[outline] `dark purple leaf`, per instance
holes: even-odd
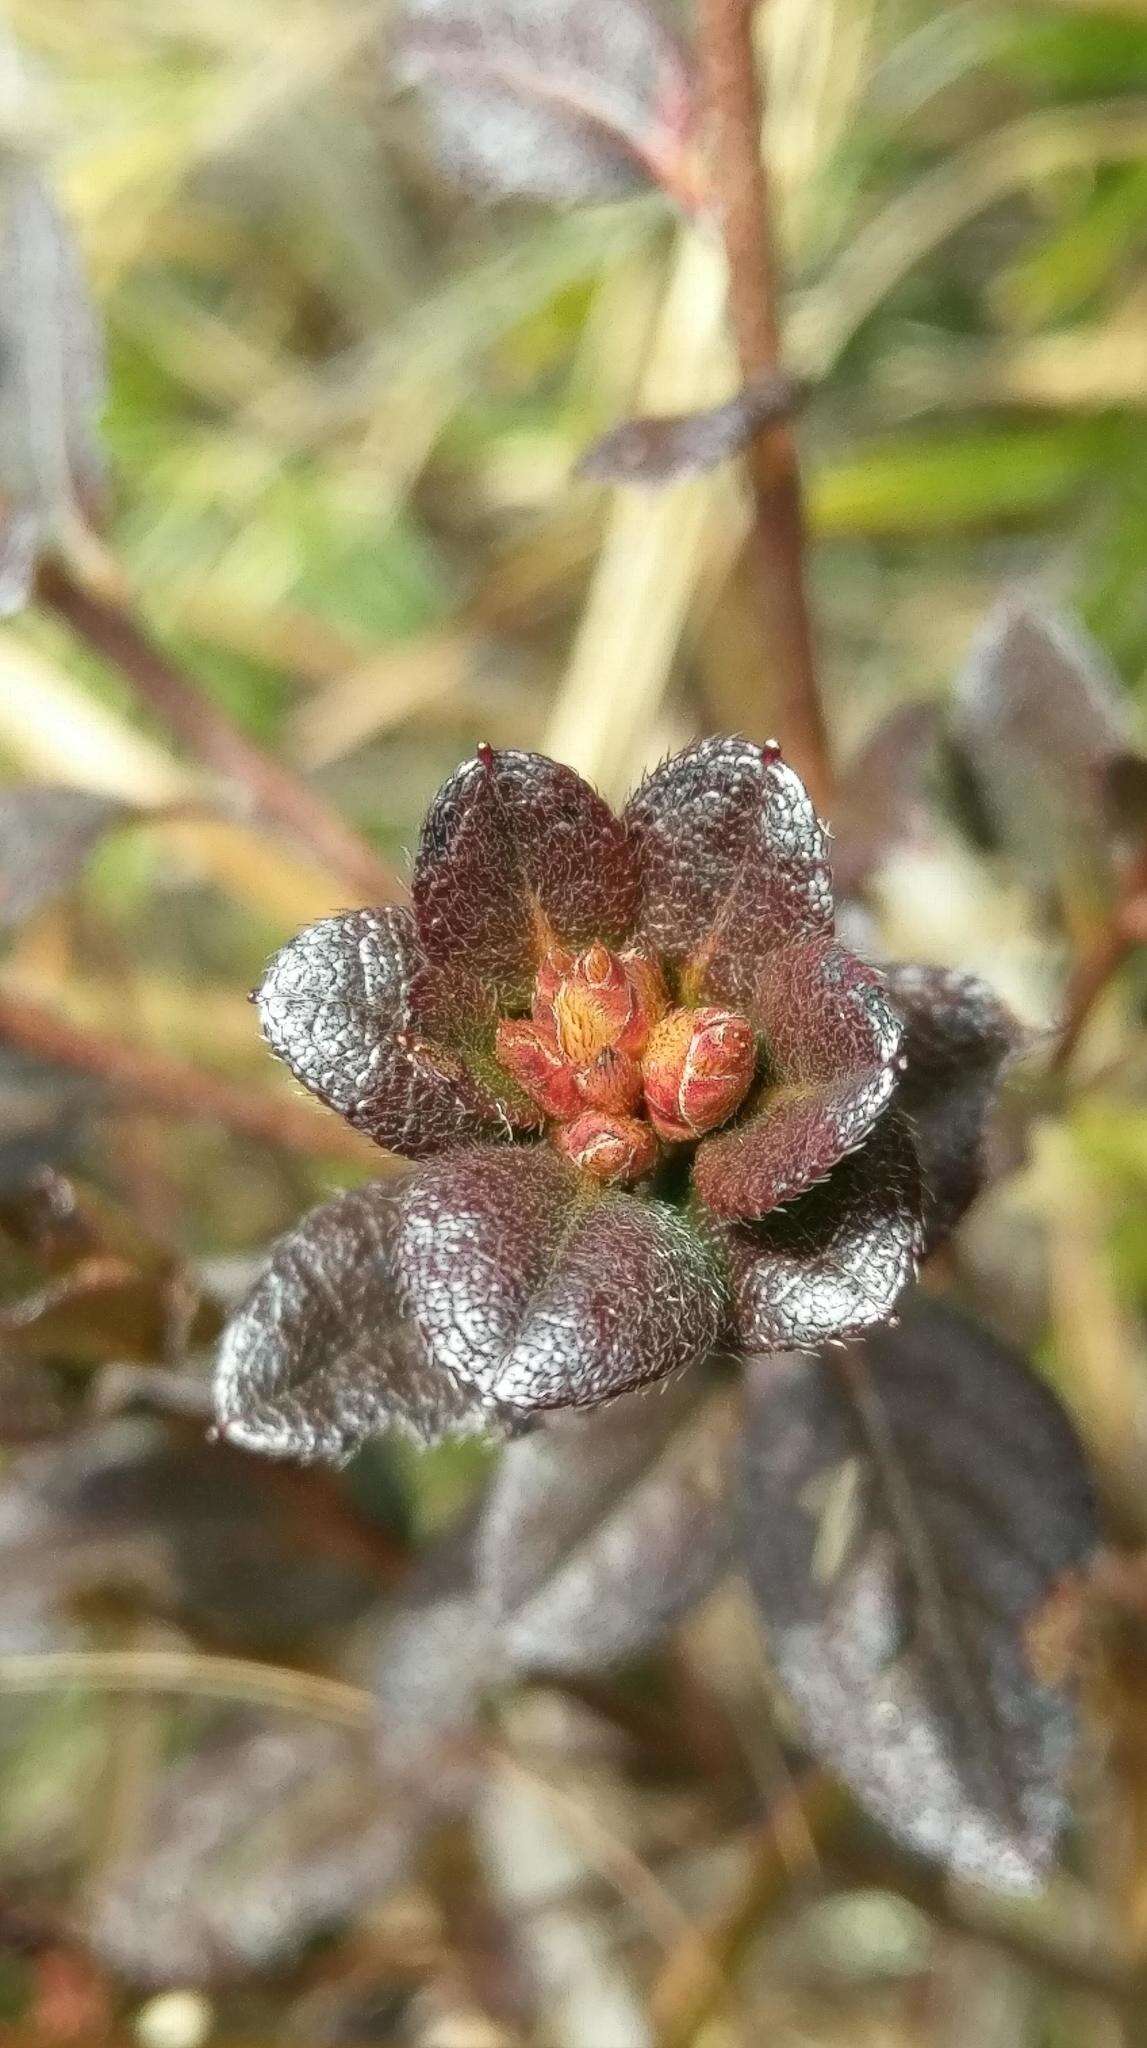
[[[359,1736],[304,1721],[267,1727],[232,1714],[210,1746],[170,1770],[151,1813],[144,1843],[114,1864],[96,1898],[92,1937],[99,1950],[129,1976],[196,1983],[259,1971],[297,1952],[304,1943],[380,1900],[405,1876],[425,1834],[470,1797],[481,1756],[474,1729],[483,1695],[504,1670],[488,1617],[471,1593],[468,1553],[448,1536],[415,1568],[402,1607],[357,1639],[357,1664],[371,1678],[375,1711]]]
[[[68,1387],[52,1369],[38,1362],[8,1357],[0,1349],[0,1443],[6,1448],[40,1442],[64,1431],[75,1419],[75,1404],[68,1399]]]
[[[171,1436],[153,1421],[121,1419],[11,1459],[0,1492],[0,1636],[13,1648],[32,1648],[68,1637],[73,1614],[99,1597],[127,1598],[240,1651],[264,1655],[292,1651],[357,1619],[378,1596],[378,1572],[347,1554],[339,1539],[298,1512],[273,1467],[226,1446]]]
[[[270,1454],[308,1460],[346,1458],[371,1434],[394,1426],[423,1441],[495,1425],[497,1404],[478,1401],[471,1382],[443,1368],[428,1354],[407,1311],[400,1262],[404,1212],[399,1205],[402,1190],[374,1182],[319,1207],[277,1244],[263,1277],[223,1334],[216,1371],[216,1407],[220,1429],[235,1443]]]
[[[384,1623],[370,1657],[380,1733],[380,1754],[386,1770],[440,1809],[464,1801],[472,1790],[478,1760],[474,1729],[485,1697],[506,1677],[506,1661],[493,1620],[475,1591],[468,1545],[456,1549],[449,1535],[444,1540],[449,1571],[442,1571],[442,1561],[430,1552],[402,1607]]]
[[[16,929],[42,907],[72,887],[104,835],[138,814],[122,802],[83,789],[46,785],[17,785],[0,789],[0,931]]]
[[[702,1360],[718,1339],[725,1311],[723,1288],[712,1252],[679,1212],[666,1203],[610,1189],[598,1190],[547,1147],[475,1150],[429,1164],[400,1189],[398,1255],[408,1295],[429,1357],[439,1371],[482,1398],[518,1411],[592,1405]]]
[[[588,480],[625,484],[659,485],[711,470],[746,448],[761,430],[791,417],[800,401],[800,387],[783,373],[772,372],[749,384],[724,404],[692,413],[637,418],[625,422],[598,440],[579,460],[574,474]]]
[[[616,944],[628,936],[636,910],[637,874],[626,832],[601,798],[572,771],[535,753],[485,750],[458,769],[438,793],[424,824],[413,880],[413,899],[421,948],[429,964],[449,978],[461,967],[474,980],[497,991],[503,1005],[528,1004],[536,968],[548,948],[556,942],[575,949],[596,940]]]
[[[406,1874],[417,1845],[421,1816],[418,1806],[378,1775],[366,1739],[307,1720],[260,1725],[235,1713],[199,1752],[168,1767],[145,1817],[142,1842],[135,1842],[104,1869],[90,1899],[86,1935],[98,1954],[132,1982],[175,1985],[210,1984],[268,1969],[389,1892]]]
[[[0,1046],[0,1199],[19,1193],[32,1177],[47,1169],[73,1163],[82,1147],[90,1115],[100,1101],[101,1091],[96,1082],[6,1046]]]
[[[624,815],[637,843],[641,875],[640,935],[683,974],[683,1001],[715,1000],[737,1005],[751,1000],[763,967],[776,946],[832,935],[832,901],[826,837],[800,780],[771,747],[761,748],[740,739],[722,738],[705,741],[659,767],[638,789]]]
[[[503,1651],[515,1667],[564,1673],[590,1672],[650,1650],[708,1591],[729,1558],[728,1458],[738,1410],[729,1392],[700,1389],[690,1375],[666,1390],[629,1396],[596,1415],[562,1417],[507,1447],[487,1501],[478,1539],[479,1588],[501,1636]]]
[[[848,1367],[833,1358],[761,1361],[750,1381],[744,1500],[745,1556],[778,1678],[794,1704],[811,1749],[841,1774],[864,1806],[897,1838],[966,1878],[1010,1889],[1031,1889],[1045,1874],[1066,1815],[1065,1782],[1075,1730],[1071,1698],[1048,1678],[1040,1624],[1087,1564],[1097,1542],[1094,1501],[1078,1445],[1062,1412],[1017,1356],[979,1327],[939,1303],[919,1297],[900,1327],[873,1332],[856,1347]]]
[[[942,714],[939,702],[916,702],[895,707],[879,723],[842,774],[832,821],[833,833],[832,862],[834,889],[839,901],[860,893],[894,848],[911,844],[920,837],[926,818],[924,777],[938,738]]]
[[[1132,848],[1140,848],[1147,839],[1147,756],[1133,749],[1111,755],[1104,765],[1103,780],[1103,797],[1110,829],[1114,837],[1125,842]]]
[[[103,490],[103,467],[94,431],[104,392],[99,335],[70,231],[35,166],[10,151],[0,178],[0,614],[16,611],[27,600],[39,545],[76,511],[91,510]]]
[[[1102,652],[1075,622],[1048,609],[1036,596],[1019,594],[1003,602],[988,617],[956,685],[954,731],[977,777],[993,823],[1007,848],[1041,879],[1080,866],[1102,871],[1110,858],[1101,796],[1107,764],[1129,746],[1126,695]]]
[[[846,1154],[860,1144],[890,1100],[899,1076],[896,1060],[902,1034],[899,1019],[885,998],[881,977],[841,946],[818,940],[808,945],[780,947],[763,967],[749,1012],[763,1036],[767,1074],[752,1107],[730,1130],[703,1141],[695,1158],[694,1184],[708,1206],[723,1217],[760,1218],[816,1184]]]
[[[656,182],[683,204],[696,203],[696,178],[690,144],[694,117],[691,80],[681,44],[646,0],[444,0],[404,0],[392,57],[400,80],[420,87],[441,157],[454,175],[493,197],[522,196],[568,204],[611,199]]]
[[[847,1336],[885,1320],[915,1274],[921,1250],[923,1190],[912,1132],[895,1110],[888,1111],[861,1149],[842,1160],[822,1183],[761,1222],[727,1225],[724,1232],[734,1287],[736,1342],[748,1352],[813,1347],[829,1338]]]
[[[984,1131],[1006,1061],[1021,1049],[1024,1035],[1016,1020],[978,977],[940,968],[899,964],[884,969],[889,997],[903,1019],[905,1068],[897,1094],[897,1107],[911,1120],[924,1181],[926,1250],[946,1237],[977,1194],[983,1177]]]
[[[509,1133],[506,1107],[473,1076],[459,1053],[437,1040],[411,914],[403,909],[366,909],[322,920],[304,930],[274,957],[256,997],[267,1042],[308,1089],[376,1142],[409,1157],[419,1157],[468,1140]]]

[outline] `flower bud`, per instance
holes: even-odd
[[[724,1123],[742,1102],[754,1077],[756,1054],[754,1033],[746,1017],[714,1007],[695,1010],[679,1009],[669,1012],[651,1035],[642,1064],[646,1105],[653,1125],[662,1137],[677,1142],[694,1139]]]
[[[656,962],[631,949],[619,955],[633,991],[633,1003],[630,1018],[616,1042],[620,1050],[639,1056],[644,1050],[651,1032],[669,1007],[669,997],[661,971]]]
[[[497,1057],[510,1075],[547,1117],[566,1118],[577,1114],[583,1104],[575,1070],[564,1058],[551,1034],[528,1019],[502,1019],[497,1026],[495,1046]]]
[[[622,962],[598,941],[575,960],[558,986],[553,1001],[553,1014],[559,1047],[575,1066],[585,1066],[603,1049],[614,1044],[630,1020],[634,1005],[634,991]]]
[[[657,1142],[650,1124],[636,1118],[589,1110],[554,1133],[554,1143],[579,1169],[599,1182],[629,1185],[651,1172],[659,1156]]]
[[[615,1047],[607,1047],[601,1051],[589,1065],[578,1071],[578,1084],[584,1104],[612,1113],[625,1114],[634,1110],[641,1100],[643,1083],[639,1062],[630,1054],[620,1051]]]
[[[554,1029],[553,1004],[559,987],[574,965],[574,955],[564,947],[555,945],[546,952],[537,970],[532,999],[532,1015],[535,1022],[550,1030]]]

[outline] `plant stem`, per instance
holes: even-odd
[[[401,888],[396,878],[374,850],[289,769],[233,726],[223,712],[170,660],[139,625],[126,601],[81,580],[59,560],[43,564],[36,584],[39,600],[68,624],[78,637],[126,675],[140,697],[197,759],[245,790],[257,814],[281,827],[312,851],[330,872],[340,877],[360,902],[392,901]]]
[[[385,1154],[333,1117],[325,1117],[290,1099],[238,1085],[169,1056],[108,1035],[74,1025],[55,1013],[0,987],[0,1042],[94,1079],[125,1095],[131,1108],[155,1108],[177,1118],[210,1121],[243,1138],[332,1161],[385,1168]]]
[[[711,176],[722,226],[728,269],[728,308],[744,381],[780,371],[779,287],[766,171],[761,152],[762,100],[753,39],[754,0],[698,0],[699,39],[712,138]],[[831,803],[833,781],[824,715],[816,674],[805,577],[803,515],[795,442],[789,426],[781,422],[758,435],[747,455],[754,506],[752,545],[764,618],[766,662],[775,679],[781,740],[819,806]]]
[[[1138,854],[1124,880],[1121,893],[1108,921],[1098,935],[1091,950],[1078,961],[1069,983],[1065,1005],[1065,1017],[1052,1062],[1054,1071],[1062,1071],[1068,1066],[1097,1001],[1133,951],[1147,940],[1147,848]]]
[[[816,1838],[833,1832],[846,1802],[827,1775],[811,1765],[756,1831],[747,1865],[734,1879],[728,1893],[709,1916],[699,1921],[692,1939],[681,1944],[663,1968],[650,1997],[657,2048],[693,2048],[733,1990],[737,1967],[766,1919],[791,1889],[793,1872],[787,1849],[787,1831],[795,1810]]]
[[[372,1696],[362,1688],[319,1674],[234,1657],[206,1655],[194,1650],[111,1650],[16,1653],[0,1657],[0,1697],[57,1690],[143,1694],[183,1694],[302,1716],[358,1732],[369,1732],[375,1723]]]

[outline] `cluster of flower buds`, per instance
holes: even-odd
[[[544,957],[535,980],[530,1018],[504,1018],[498,1026],[496,1048],[501,1063],[551,1124],[554,1141],[562,1152],[594,1179],[629,1184],[651,1173],[660,1155],[659,1139],[672,1143],[691,1142],[725,1122],[742,1103],[755,1074],[756,1046],[752,1025],[738,1013],[716,1008],[673,1008],[658,964],[634,949],[616,954],[597,941],[579,955],[555,946]]]

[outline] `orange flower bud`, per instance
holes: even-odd
[[[639,1063],[633,1056],[614,1047],[607,1047],[601,1051],[589,1065],[578,1071],[578,1085],[584,1102],[592,1107],[614,1113],[624,1114],[635,1109],[642,1098],[642,1077]]]
[[[559,987],[574,965],[574,955],[566,948],[555,945],[549,949],[541,961],[536,976],[532,1001],[532,1014],[534,1021],[552,1030],[553,1026],[553,1004]]]
[[[661,1136],[677,1143],[696,1138],[724,1123],[742,1102],[753,1079],[756,1058],[755,1035],[747,1019],[736,1013],[714,1007],[695,1010],[677,1009],[668,1013],[652,1033],[643,1062],[644,1096],[652,1123]]]
[[[577,1066],[587,1065],[603,1049],[616,1043],[632,1016],[635,998],[632,985],[622,962],[598,941],[576,959],[558,987],[553,1000],[553,1015],[560,1050]]]
[[[569,1117],[577,1114],[583,1103],[575,1071],[562,1055],[553,1036],[528,1019],[503,1019],[498,1023],[495,1043],[497,1057],[510,1075],[548,1117]]]
[[[620,1050],[639,1056],[644,1050],[651,1032],[668,1009],[669,997],[660,968],[654,961],[634,950],[628,950],[619,957],[629,979],[634,999],[630,1019],[616,1042]]]
[[[636,1118],[590,1110],[554,1132],[554,1143],[581,1170],[594,1179],[606,1183],[631,1184],[650,1172],[656,1163],[658,1154],[657,1141],[649,1124]]]

